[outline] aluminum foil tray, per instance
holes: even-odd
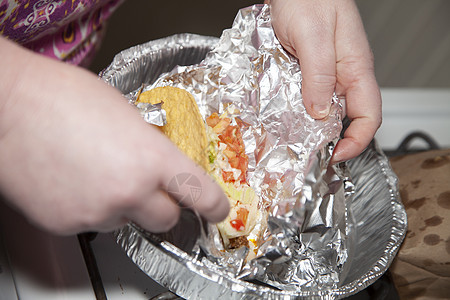
[[[145,273],[153,279],[176,294],[187,299],[210,299],[214,298],[231,299],[339,299],[356,293],[374,282],[387,270],[403,240],[407,227],[405,210],[399,198],[396,176],[393,172],[386,157],[373,141],[366,151],[348,163],[356,191],[351,204],[356,226],[356,249],[348,275],[340,282],[336,288],[293,291],[285,291],[263,284],[240,280],[207,266],[184,251],[156,235],[143,231],[139,227],[129,224],[113,233],[117,242],[136,265]],[[110,66],[100,73],[100,77],[109,84],[117,88],[124,94],[137,90],[143,84],[149,84],[156,80],[160,74],[171,71],[174,67],[199,63],[217,42],[218,38],[187,34],[180,34],[142,44],[123,51],[116,56]]]

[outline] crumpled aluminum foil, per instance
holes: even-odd
[[[299,297],[338,298],[355,292],[371,283],[386,270],[404,235],[406,218],[391,222],[392,214],[405,215],[400,204],[392,211],[392,204],[399,202],[393,177],[388,168],[373,168],[377,175],[362,180],[381,179],[380,190],[368,200],[385,195],[386,189],[393,193],[382,201],[386,215],[377,217],[383,219],[389,244],[381,243],[387,253],[377,252],[373,260],[358,256],[362,249],[376,248],[371,244],[360,246],[360,227],[365,225],[364,216],[354,214],[355,224],[351,212],[355,213],[354,204],[365,200],[353,198],[354,186],[348,178],[346,165],[328,167],[328,162],[342,127],[341,120],[342,109],[336,96],[333,100],[332,111],[328,120],[318,121],[311,119],[304,109],[301,98],[301,74],[297,61],[285,52],[276,39],[270,24],[269,7],[257,5],[240,11],[232,28],[224,32],[220,40],[193,35],[179,35],[147,43],[121,52],[100,76],[107,82],[117,87],[132,101],[144,83],[146,89],[156,86],[169,85],[185,88],[194,95],[204,117],[215,111],[222,111],[227,104],[232,103],[241,111],[240,117],[247,125],[242,130],[249,162],[249,183],[262,198],[267,197],[274,203],[269,221],[270,232],[260,258],[243,265],[245,254],[239,251],[218,256],[220,245],[215,232],[211,229],[206,240],[202,234],[203,228],[194,214],[184,211],[179,225],[166,235],[156,235],[143,231],[133,223],[115,232],[118,242],[138,266],[153,278],[176,293],[187,298],[207,298],[221,296],[228,298],[272,298]],[[371,262],[363,270],[357,258]],[[368,196],[356,189],[356,195],[364,199]],[[390,232],[394,224],[398,229],[394,237]],[[155,110],[146,108],[153,116]],[[373,262],[377,262],[377,268],[373,269]]]

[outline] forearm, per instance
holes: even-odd
[[[10,101],[14,98],[13,93],[16,85],[21,85],[20,75],[22,71],[28,63],[33,54],[13,42],[8,40],[0,35],[0,59],[1,63],[0,74],[0,138],[4,125],[2,119],[4,122],[7,108],[11,106]]]

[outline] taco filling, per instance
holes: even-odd
[[[235,249],[245,247],[249,248],[247,259],[253,258],[257,255],[259,243],[262,234],[267,225],[267,211],[260,207],[259,198],[247,183],[248,157],[245,152],[245,145],[241,134],[240,119],[233,117],[240,112],[229,106],[223,114],[214,113],[207,118],[205,124],[192,95],[185,90],[173,87],[160,87],[139,94],[135,104],[144,103],[156,104],[161,103],[167,115],[167,124],[161,127],[162,132],[166,135],[184,152],[212,175],[222,188],[230,201],[230,212],[226,219],[217,225],[225,250]]]
[[[233,108],[230,108],[221,115],[214,113],[206,119],[208,140],[210,144],[208,150],[211,170],[211,174],[221,186],[230,201],[231,211],[225,220],[217,224],[225,249],[235,249],[244,246],[250,249],[247,259],[251,259],[257,255],[258,248],[261,232],[262,234],[261,226],[265,223],[264,210],[259,207],[259,199],[252,188],[247,184],[248,157],[245,153],[245,147],[240,128],[237,119],[233,117],[234,113]]]

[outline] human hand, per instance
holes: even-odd
[[[191,206],[208,221],[217,222],[225,218],[229,208],[228,200],[218,185],[198,166],[178,150],[175,145],[156,129],[144,122],[137,110],[127,103],[120,93],[87,71],[31,53],[1,38],[0,57],[3,61],[0,78],[0,189],[9,201],[34,223],[54,233],[61,234],[72,234],[84,231],[108,231],[123,225],[130,220],[153,232],[163,232],[176,225],[180,212],[179,202],[183,206]],[[195,203],[183,203],[184,199],[171,199],[166,192],[169,182],[180,173],[188,173],[199,179],[201,194]]]
[[[302,87],[302,95],[307,112],[314,118],[319,119],[325,118],[329,113],[333,91],[339,96],[345,96],[345,104],[346,114],[351,123],[344,133],[344,138],[337,143],[332,159],[333,163],[344,161],[357,156],[367,147],[381,124],[381,97],[374,73],[373,57],[358,10],[353,0],[272,0],[265,3],[270,2],[273,26],[278,39],[285,48],[299,59],[303,76]]]

